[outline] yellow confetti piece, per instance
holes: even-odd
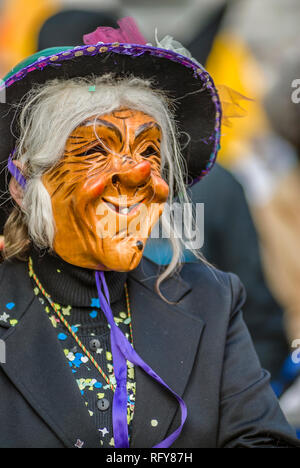
[[[72,307],[69,305],[68,307],[62,308],[62,311],[63,315],[68,316],[72,315],[70,314]]]
[[[90,417],[91,415],[92,417],[94,413],[93,412],[93,411],[89,410]]]
[[[158,421],[156,419],[152,419],[154,420],[151,420],[151,425],[152,427],[156,427],[158,425]]]
[[[50,318],[49,316],[49,319],[51,322],[54,328],[57,328],[57,322],[55,316],[51,316]]]
[[[103,393],[98,393],[97,396],[98,399],[100,399],[104,398],[105,394]]]
[[[112,353],[107,351],[106,354],[106,356],[107,360],[111,361],[112,359]]]
[[[85,383],[85,379],[81,378],[82,379],[77,379],[77,384],[80,390],[84,390],[86,386]]]
[[[114,446],[114,438],[111,438],[110,442],[109,443],[110,446]]]
[[[11,327],[12,325],[14,327],[16,324],[17,326],[18,320],[12,319],[14,320],[10,320]]]
[[[119,312],[121,313],[119,314],[121,318],[124,318],[124,320],[127,316],[127,314],[123,312]]]

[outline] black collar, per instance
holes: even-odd
[[[51,297],[53,301],[62,305],[76,307],[89,307],[92,303],[92,299],[98,297],[94,270],[86,269],[72,265],[66,262],[54,253],[49,253],[32,247],[30,253],[33,263],[33,267],[34,271],[45,290]],[[106,272],[105,277],[109,290],[111,304],[121,299],[124,291],[124,285],[127,277],[127,273],[111,272]]]

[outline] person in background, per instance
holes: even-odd
[[[290,58],[285,58],[275,81],[266,98],[265,103],[269,118],[275,132],[294,147],[298,159],[293,167],[280,181],[273,192],[272,198],[264,205],[256,209],[259,226],[263,242],[263,250],[267,273],[274,292],[286,310],[285,320],[290,342],[300,338],[300,210],[300,107],[299,99],[300,91],[295,87],[296,79],[300,77],[300,57],[299,53]],[[285,159],[285,153],[281,157]]]
[[[230,173],[217,163],[209,175],[190,189],[190,195],[193,203],[204,203],[205,214],[204,219],[204,243],[202,251],[206,259],[224,271],[232,271],[238,274],[246,288],[247,298],[244,308],[244,318],[249,330],[262,365],[269,370],[273,378],[276,378],[289,351],[282,320],[282,310],[271,294],[266,283],[262,268],[257,234],[242,187]],[[149,239],[144,255],[162,265],[168,263],[171,257],[171,251],[168,241],[164,239]],[[198,261],[189,251],[185,251],[185,261],[190,262]]]
[[[265,107],[274,132],[274,138],[282,138],[294,151],[295,161],[289,170],[284,173],[274,187],[266,203],[258,205],[255,209],[255,217],[262,241],[262,250],[267,277],[274,294],[283,306],[285,311],[285,324],[292,351],[290,359],[286,361],[278,385],[277,395],[281,396],[280,401],[281,407],[290,423],[297,429],[298,438],[300,434],[300,399],[299,395],[300,383],[300,361],[299,356],[300,322],[300,210],[300,80],[300,56],[298,52],[288,50],[280,65],[280,71],[277,75],[265,99]],[[289,154],[286,150],[281,156],[283,160],[289,158]]]
[[[82,43],[82,38],[86,31],[91,31],[96,29],[99,24],[103,24],[107,27],[116,27],[118,15],[114,10],[94,10],[72,9],[66,9],[61,11],[60,11],[47,19],[41,28],[38,38],[37,50],[39,51],[47,48],[60,46],[63,44],[70,46],[77,46]]]

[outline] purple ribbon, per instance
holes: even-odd
[[[149,365],[144,362],[115,323],[112,311],[110,306],[109,293],[105,278],[104,272],[100,271],[95,274],[100,304],[103,311],[111,328],[110,334],[115,377],[116,379],[116,388],[113,403],[113,427],[115,446],[117,448],[129,448],[127,414],[127,391],[126,387],[127,381],[127,371],[126,360],[141,368],[150,376],[169,391],[178,401],[181,409],[181,424],[174,432],[161,442],[152,448],[169,448],[179,436],[181,432],[187,416],[187,409],[183,399],[172,390],[152,369]],[[101,284],[103,288],[104,294],[101,289]]]
[[[7,165],[8,169],[11,174],[17,181],[23,189],[25,189],[27,183],[25,178],[22,174],[21,172],[14,163],[12,159],[12,157],[15,151],[9,157]]]

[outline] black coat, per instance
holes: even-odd
[[[178,305],[171,305],[159,298],[154,289],[157,266],[144,259],[140,266],[129,275],[128,282],[132,312],[134,344],[136,350],[169,385],[174,391],[183,396],[188,408],[188,417],[180,438],[172,445],[179,448],[214,447],[299,446],[292,430],[283,417],[275,397],[269,386],[269,374],[261,369],[242,317],[241,307],[244,300],[244,291],[237,277],[199,264],[183,266],[180,277],[174,277],[166,282],[162,292],[170,299],[178,301]],[[72,448],[79,438],[86,448],[99,447],[99,435],[88,413],[54,330],[39,301],[34,294],[25,262],[4,262],[0,267],[0,312],[7,302],[15,302],[14,314],[19,323],[13,328],[4,321],[0,322],[0,337],[6,344],[6,363],[0,366],[0,447]],[[175,429],[179,421],[178,405],[175,399],[140,369],[136,369],[136,406],[132,429],[131,447],[153,447]],[[156,428],[150,425],[152,419],[159,420]]]
[[[258,238],[242,187],[228,171],[216,164],[210,174],[192,188],[192,201],[205,203],[205,222],[204,227],[205,241],[202,252],[208,260],[222,270],[234,272],[240,279],[246,288],[247,298],[244,308],[244,318],[251,335],[262,366],[271,372],[273,379],[277,378],[285,360],[289,353],[289,349],[284,329],[282,309],[272,296],[266,283],[261,262]]]

